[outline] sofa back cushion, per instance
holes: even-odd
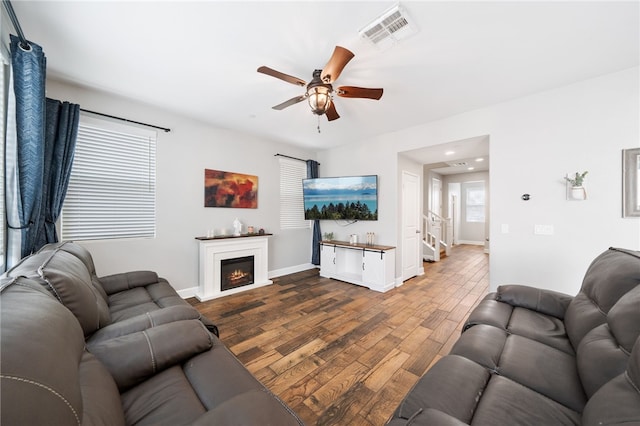
[[[621,249],[610,248],[593,260],[586,273],[580,291],[569,305],[565,314],[565,328],[572,345],[576,351],[585,335],[598,326],[606,323],[606,318],[608,313],[621,297],[640,284],[640,252]]]
[[[578,371],[585,391],[589,398],[606,383],[626,370],[629,360],[629,355],[632,351],[634,345],[640,335],[640,284],[622,297],[610,310],[606,319],[606,323],[596,327],[583,338],[578,348],[577,355],[577,361]]]
[[[100,292],[93,284],[91,275],[83,262],[76,256],[59,248],[51,250],[45,250],[24,259],[7,273],[10,277],[24,276],[30,278],[39,280],[56,298],[74,314],[81,326],[85,336],[88,336],[100,328],[110,323],[110,315],[107,303]]]
[[[82,261],[90,275],[94,286],[103,299],[108,303],[108,297],[97,276],[94,262],[90,252],[85,248],[78,244],[70,241],[63,241],[63,242],[47,244],[41,248],[39,252],[61,250],[69,253],[75,256]]]
[[[75,317],[46,291],[39,282],[22,278],[3,278],[0,300],[2,307],[0,314],[0,341],[1,399],[0,424],[16,424],[32,425],[41,424],[94,425],[100,424],[121,425],[125,422],[120,397],[113,379],[102,364],[84,349],[84,335]]]
[[[640,424],[640,336],[636,342],[631,352],[626,370],[602,386],[588,401],[582,414],[582,424],[586,426],[607,425],[635,425]]]

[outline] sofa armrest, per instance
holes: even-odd
[[[174,306],[170,306],[157,310],[144,313],[131,318],[110,324],[98,330],[87,339],[88,344],[96,344],[100,342],[145,330],[150,328],[169,323],[184,320],[201,319],[201,316],[197,310],[190,306],[183,306],[178,305]]]
[[[194,356],[212,348],[213,344],[212,336],[201,322],[197,320],[184,320],[169,323],[150,328],[142,331],[99,342],[87,342],[87,348],[92,353],[104,364],[113,377],[121,393],[159,372],[172,366],[180,364]]]
[[[133,288],[156,283],[163,279],[158,277],[157,273],[150,271],[131,271],[133,272],[128,272],[99,277],[99,280],[102,285],[105,292],[109,295]]]
[[[566,294],[549,290],[520,285],[504,285],[498,287],[497,291],[496,300],[510,305],[516,307],[522,307],[561,319],[563,319],[567,308],[573,297]]]

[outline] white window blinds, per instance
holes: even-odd
[[[281,229],[293,229],[310,228],[310,221],[304,220],[304,207],[302,189],[302,180],[307,177],[306,163],[296,160],[280,157],[280,225]]]
[[[61,230],[62,240],[86,240],[124,238],[155,238],[156,160],[156,133],[133,126],[116,124],[106,120],[99,120],[81,115],[74,159],[69,185],[61,217]]]

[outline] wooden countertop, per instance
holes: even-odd
[[[346,241],[328,240],[323,240],[319,244],[337,246],[349,248],[354,248],[367,250],[382,251],[390,250],[395,248],[394,246],[372,245],[364,244],[360,243],[352,244]]]

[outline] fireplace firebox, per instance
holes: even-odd
[[[223,291],[252,284],[254,283],[254,256],[248,256],[221,260],[221,282],[221,291]]]

